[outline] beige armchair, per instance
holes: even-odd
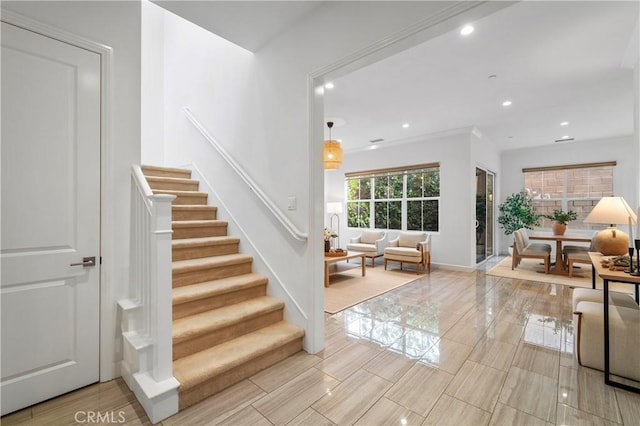
[[[421,271],[420,264],[430,272],[430,259],[431,243],[429,234],[422,232],[400,232],[396,239],[389,241],[389,245],[384,251],[384,266],[386,271],[388,261],[399,262],[402,270],[402,263],[411,263],[416,264],[416,271],[419,275]]]
[[[387,235],[385,231],[375,230],[363,230],[361,235],[355,238],[351,238],[349,244],[347,244],[347,250],[355,251],[364,253],[366,258],[371,258],[371,266],[375,267],[375,258],[384,255],[384,250],[388,243],[387,239]]]
[[[512,261],[512,270],[519,265],[522,258],[539,258],[544,261],[545,269],[545,273],[549,273],[550,265],[550,259],[551,247],[549,244],[541,243],[531,243],[525,228],[514,231],[514,239]]]
[[[609,292],[610,372],[615,375],[635,380],[640,382],[640,357],[636,356],[640,346],[640,308],[631,297],[625,294]],[[601,290],[583,289],[578,293],[574,290],[573,302],[576,327],[576,354],[580,365],[604,371],[604,321],[603,294]]]

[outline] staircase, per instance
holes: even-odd
[[[173,374],[179,383],[179,410],[183,409],[208,397],[301,350],[304,330],[283,320],[284,302],[266,295],[267,278],[252,272],[252,257],[239,253],[239,239],[227,235],[227,222],[216,219],[217,209],[207,204],[207,193],[198,192],[199,182],[191,179],[191,171],[143,165],[142,170],[154,194],[172,194],[176,196],[172,206],[172,238]]]

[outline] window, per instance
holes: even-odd
[[[361,179],[352,179],[348,180],[347,212],[348,218],[348,227],[361,228],[369,228],[370,213],[371,181],[368,177]]]
[[[439,228],[439,211],[440,181],[439,164],[435,163],[417,166],[352,173],[346,174],[348,227],[359,228],[366,228],[373,227],[379,229],[412,230],[437,232]]]
[[[430,168],[406,174],[407,182],[407,229],[411,230],[438,231],[438,213],[440,189],[439,172],[439,168]]]
[[[584,224],[583,221],[597,203],[602,196],[613,196],[613,169],[616,165],[615,161],[606,163],[597,163],[538,168],[523,169],[525,190],[530,193],[537,213],[543,215],[552,214],[553,210],[560,209],[565,211],[572,210],[577,213],[577,220],[571,223],[572,229],[589,229],[602,228],[597,225]],[[544,218],[541,222],[541,227],[551,227],[551,220]]]
[[[402,175],[395,174],[393,175],[385,175],[373,177],[374,187],[374,208],[375,228],[380,229],[402,229],[402,207],[401,207],[403,195],[403,179]]]

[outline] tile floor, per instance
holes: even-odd
[[[571,309],[571,288],[563,286],[487,276],[483,272],[465,273],[434,269],[431,274],[417,281],[326,318],[326,348],[316,355],[300,353],[164,421],[163,425],[446,425],[640,425],[640,395],[605,386],[601,372],[578,366],[572,354],[574,334]],[[26,424],[69,425],[90,423],[87,412],[108,413],[107,423],[149,424],[144,412],[120,379],[82,389],[2,418],[1,425]]]

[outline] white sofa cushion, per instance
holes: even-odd
[[[407,247],[415,249],[419,243],[425,241],[426,237],[427,237],[426,233],[418,233],[400,232],[398,236],[398,247]]]
[[[579,302],[586,301],[603,303],[604,295],[603,290],[584,288],[576,288],[573,290],[572,301],[572,310],[575,311]],[[620,292],[608,291],[609,303],[613,305],[634,309],[640,309],[640,308],[633,298],[634,297],[630,294]]]
[[[384,235],[384,231],[370,230],[363,230],[360,239],[360,243],[367,244],[375,244],[377,240],[381,239]]]
[[[355,243],[351,243],[347,245],[347,250],[350,250],[365,253],[377,253],[376,246],[372,244]]]
[[[414,247],[387,247],[385,250],[385,257],[392,259],[398,256],[404,257],[408,261],[420,261],[422,253]]]

